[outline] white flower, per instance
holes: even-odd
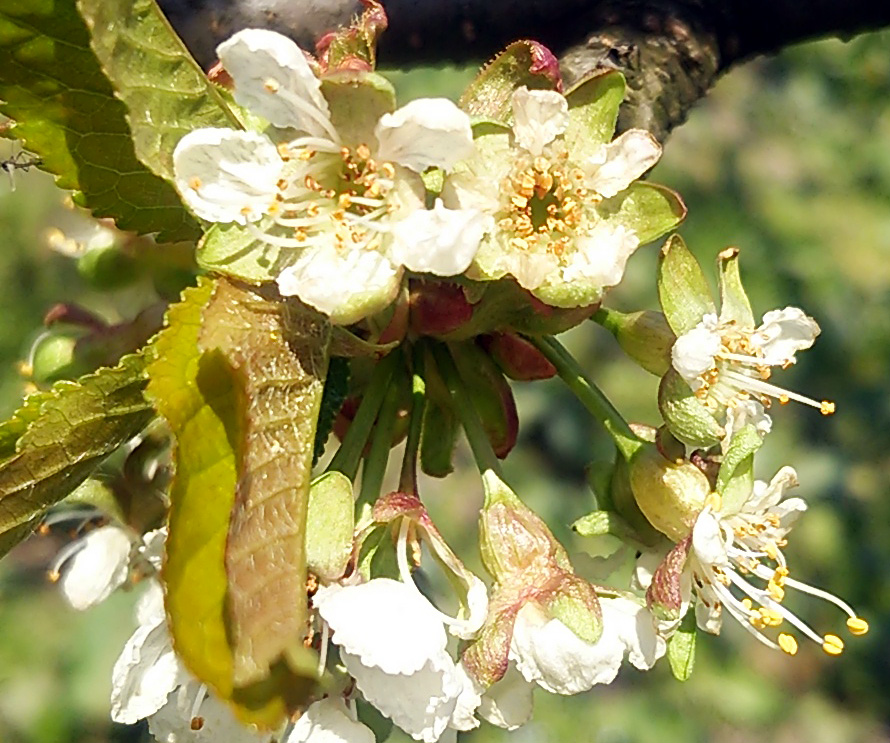
[[[819,635],[783,605],[786,589],[793,588],[833,603],[848,615],[847,626],[854,635],[867,633],[868,625],[841,599],[792,578],[782,549],[787,543],[786,536],[801,513],[806,510],[806,503],[800,498],[782,499],[786,490],[797,485],[797,475],[791,467],[783,467],[768,484],[758,481],[746,501],[736,510],[726,509],[720,497],[712,493],[693,526],[690,560],[687,564],[699,599],[696,609],[699,626],[712,633],[720,633],[723,608],[764,644],[794,654],[797,650],[797,640],[791,633],[779,632],[773,640],[767,633],[787,622],[808,638],[820,644],[827,653],[835,655],[843,651],[843,641],[835,634]]]
[[[433,743],[442,735],[450,720],[463,687],[453,661],[446,651],[447,635],[440,613],[413,587],[402,582],[385,578],[375,578],[366,583],[353,586],[334,585],[320,588],[313,599],[314,607],[331,629],[333,642],[340,646],[340,657],[364,697],[415,739]]]
[[[162,530],[155,530],[144,535],[142,542],[134,542],[134,537],[128,529],[112,524],[108,524],[90,531],[82,537],[73,541],[61,550],[49,571],[49,578],[54,581],[59,580],[63,595],[73,608],[83,610],[102,602],[115,590],[128,582],[132,575],[134,579],[153,574],[160,569],[160,556],[166,532]]]
[[[834,413],[834,404],[826,401],[819,402],[776,386],[768,381],[774,366],[785,368],[796,362],[795,353],[811,347],[820,330],[815,321],[794,306],[766,313],[759,328],[742,328],[735,322],[721,322],[715,314],[706,314],[695,327],[678,337],[671,351],[673,367],[686,381],[702,402],[714,413],[726,413],[727,442],[733,433],[748,423],[753,424],[762,435],[769,431],[771,422],[765,410],[774,398],[783,404],[793,400],[815,407],[826,415]]]
[[[431,214],[423,208],[424,187],[419,174],[431,166],[448,170],[474,150],[468,116],[445,99],[418,99],[364,127],[358,112],[337,131],[319,80],[303,52],[290,40],[272,31],[249,29],[236,34],[218,48],[219,57],[234,81],[235,100],[274,126],[268,133],[203,128],[185,135],[173,152],[177,187],[192,211],[206,221],[243,224],[258,241],[277,252],[282,269],[277,282],[283,295],[294,295],[344,325],[384,308],[396,296],[403,269],[447,275],[460,272],[473,257],[487,222],[476,212],[439,207]]]
[[[658,633],[654,618],[643,605],[626,598],[600,598],[603,621],[602,636],[594,643],[588,643],[580,638],[560,620],[549,616],[534,603],[526,603],[517,615],[510,650],[510,658],[527,681],[534,682],[552,693],[575,694],[589,689],[596,684],[608,684],[614,680],[625,656],[639,669],[647,670],[665,653],[666,645]]]
[[[649,133],[632,129],[592,153],[577,154],[567,135],[571,125],[566,98],[557,92],[520,88],[512,95],[513,123],[511,132],[484,134],[477,142],[477,154],[457,167],[454,177],[447,182],[443,193],[464,208],[478,208],[496,216],[496,226],[479,250],[471,275],[492,279],[510,275],[544,301],[557,306],[573,307],[596,302],[604,289],[620,282],[628,258],[640,244],[631,226],[608,220],[597,209],[599,203],[622,192],[657,162],[662,149]]]
[[[374,734],[369,728],[351,717],[343,700],[339,698],[328,698],[312,704],[299,719],[283,743],[375,743]]]

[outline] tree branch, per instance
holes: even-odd
[[[719,75],[740,61],[823,35],[845,38],[890,25],[890,3],[860,0],[384,0],[391,26],[381,40],[380,57],[383,64],[398,65],[470,61],[488,58],[517,38],[534,38],[551,48],[560,58],[567,84],[602,66],[620,68],[628,79],[629,93],[618,128],[643,127],[663,141],[672,128],[683,121],[692,105],[707,91]],[[324,32],[348,22],[361,8],[359,0],[159,0],[161,6],[202,64],[209,66],[215,58],[214,46],[242,27],[268,27],[287,33],[308,50]]]

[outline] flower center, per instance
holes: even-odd
[[[563,149],[548,156],[520,159],[501,185],[502,208],[498,218],[498,226],[511,237],[510,246],[523,251],[543,251],[560,259],[571,245],[572,237],[583,227],[585,219],[584,202],[600,198],[584,187],[584,175],[582,171],[569,165],[567,152]]]
[[[368,146],[363,144],[353,148],[339,146],[323,138],[303,137],[278,146],[279,155],[286,164],[285,175],[279,182],[275,200],[266,210],[278,228],[269,233],[253,226],[254,235],[264,242],[286,248],[307,248],[325,244],[334,246],[338,251],[379,249],[386,227],[383,221],[395,208],[389,197],[394,187],[395,169],[391,163],[375,161]]]

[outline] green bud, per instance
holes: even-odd
[[[708,408],[702,403],[679,373],[671,367],[662,379],[658,392],[659,409],[670,433],[682,442],[693,447],[707,448],[719,442],[725,435],[725,431]]]
[[[649,522],[658,530],[676,542],[685,538],[690,532],[697,516],[711,491],[711,486],[706,476],[689,461],[672,462],[664,458],[654,445],[642,447],[630,463],[630,484],[636,503]]]
[[[132,257],[124,252],[116,244],[112,243],[106,246],[88,249],[77,261],[77,272],[93,286],[100,289],[107,290],[123,287],[132,283],[138,279],[140,275],[139,267]]]
[[[613,334],[624,352],[644,369],[657,376],[663,376],[671,366],[671,350],[676,338],[662,313],[651,311],[643,311],[632,313],[623,313],[602,307],[593,318]]]
[[[324,581],[333,581],[342,577],[352,552],[354,524],[354,504],[352,482],[340,472],[333,471],[324,474],[315,480],[310,487],[307,518],[306,549],[308,569]]]
[[[41,384],[53,382],[60,379],[71,378],[75,377],[86,370],[79,361],[76,353],[77,339],[67,335],[59,335],[52,333],[47,333],[38,339],[33,346],[31,354],[31,376],[34,381]]]

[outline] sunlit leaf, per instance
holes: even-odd
[[[92,32],[92,48],[121,100],[127,104],[129,121],[137,157],[153,172],[169,181],[173,179],[172,153],[180,138],[190,130],[205,127],[240,128],[237,119],[224,102],[217,88],[212,85],[175,33],[153,0],[78,0],[77,5]]]
[[[0,112],[16,121],[9,134],[23,141],[23,146],[41,158],[40,168],[56,175],[58,186],[77,192],[74,199],[91,210],[97,216],[112,217],[120,228],[141,233],[159,232],[159,241],[192,240],[200,234],[197,224],[186,211],[174,189],[141,164],[134,149],[124,103],[117,99],[89,45],[89,33],[72,0],[0,0]]]
[[[6,438],[4,444],[6,456],[0,463],[0,534],[23,526],[73,491],[103,459],[142,429],[152,416],[152,408],[143,397],[145,363],[141,354],[124,357],[118,367],[101,369],[78,380],[57,383],[49,392],[36,394],[37,404],[30,401],[3,428]],[[19,433],[10,452],[10,444],[16,427]]]

